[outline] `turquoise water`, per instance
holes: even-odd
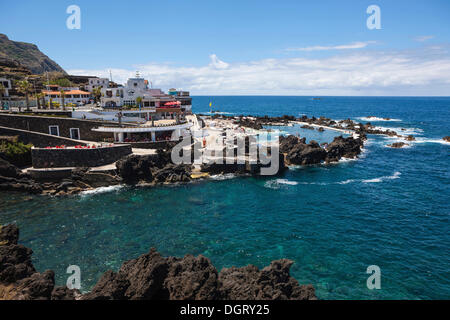
[[[57,198],[6,193],[0,193],[0,223],[17,222],[21,229],[21,242],[33,249],[35,266],[40,270],[55,269],[58,284],[65,284],[67,266],[74,264],[81,266],[83,290],[89,290],[104,271],[118,269],[123,261],[136,257],[154,246],[165,255],[204,254],[218,268],[254,264],[262,268],[274,259],[287,258],[294,260],[292,275],[302,283],[313,283],[321,299],[450,299],[449,155],[450,146],[439,139],[450,134],[450,98],[340,98],[326,97],[319,101],[306,97],[217,97],[212,101],[223,112],[251,114],[326,116],[337,119],[366,117],[370,115],[393,118],[397,121],[371,122],[383,127],[405,129],[416,136],[417,142],[404,149],[390,149],[385,146],[396,139],[371,136],[361,159],[326,166],[296,167],[279,177],[247,177],[197,182],[186,185],[150,188],[122,188],[91,194]],[[368,290],[366,286],[366,267],[374,264],[381,268],[381,290]],[[337,133],[331,132],[319,133],[286,126],[287,133],[311,134],[310,139],[330,139]],[[194,112],[208,112],[209,97],[194,97]]]

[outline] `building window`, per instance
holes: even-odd
[[[59,136],[59,126],[57,125],[51,125],[53,126],[49,126],[49,134],[52,135]]]
[[[79,128],[70,128],[70,135],[71,139],[79,140],[80,138],[80,133]]]

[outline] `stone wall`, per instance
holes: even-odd
[[[82,141],[61,137],[51,135],[38,132],[34,132],[25,130],[11,128],[5,127],[0,127],[0,135],[18,136],[18,140],[26,144],[31,144],[36,147],[58,146],[61,145],[71,146],[80,145],[86,145],[86,143]]]
[[[92,131],[92,129],[107,124],[111,127],[112,123],[99,121],[87,120],[59,117],[35,116],[10,114],[0,113],[0,126],[1,126],[49,134],[49,126],[57,125],[59,128],[59,136],[69,138],[71,138],[70,133],[70,128],[78,128],[80,133],[80,140],[97,141],[102,141],[106,138],[113,138],[113,133],[99,132]]]
[[[129,143],[131,144],[133,148],[152,149],[167,148],[168,146],[173,141],[156,141],[154,142],[133,142]]]
[[[32,148],[31,152],[32,156],[32,163],[34,168],[50,168],[73,167],[93,167],[100,166],[112,163],[127,155],[132,153],[132,149],[130,145],[116,145],[109,147],[101,147],[93,149],[77,149],[73,148],[69,149],[56,149]]]

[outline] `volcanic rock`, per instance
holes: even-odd
[[[294,261],[284,259],[274,261],[268,266],[260,270],[256,267],[252,265],[240,268],[233,267],[223,269],[219,275],[219,280],[221,284],[220,290],[223,297],[234,300],[286,300],[290,299],[297,300],[311,300],[316,299],[314,288],[310,285],[306,286],[300,286],[296,280],[290,276],[289,270]]]
[[[396,142],[394,143],[393,143],[389,145],[387,145],[388,147],[395,148],[402,148],[406,146],[408,146],[408,144],[403,142]]]
[[[334,140],[326,147],[327,153],[326,159],[328,163],[329,162],[337,161],[343,157],[350,158],[354,158],[361,153],[361,147],[363,146],[363,142],[359,139],[354,139],[353,137],[349,137],[345,138],[341,136],[339,136],[334,138]]]

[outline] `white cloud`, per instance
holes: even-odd
[[[266,59],[246,62],[228,63],[222,61],[215,55],[211,55],[208,65],[185,67],[168,64],[149,63],[145,65],[133,66],[133,70],[119,69],[112,69],[113,80],[120,83],[125,83],[127,78],[135,74],[135,70],[139,70],[142,76],[152,81],[154,87],[159,87],[165,90],[172,87],[188,90],[194,95],[322,95],[449,95],[450,77],[450,53],[442,49],[422,48],[415,51],[386,51],[355,52],[330,57],[312,58],[299,57],[279,59]],[[85,74],[109,77],[109,69],[103,70],[69,70],[69,74]]]
[[[211,54],[210,57],[211,63],[210,61],[210,66],[217,69],[224,69],[228,68],[229,64],[226,63],[222,61],[218,58],[216,54]]]
[[[314,46],[298,48],[289,48],[285,50],[288,51],[302,51],[306,52],[317,51],[341,50],[358,49],[365,48],[370,44],[377,43],[374,41],[367,41],[365,42],[354,42],[349,44],[330,46]]]
[[[414,40],[420,42],[424,42],[428,40],[430,40],[436,37],[433,35],[426,35],[424,36],[419,36],[414,38]]]

